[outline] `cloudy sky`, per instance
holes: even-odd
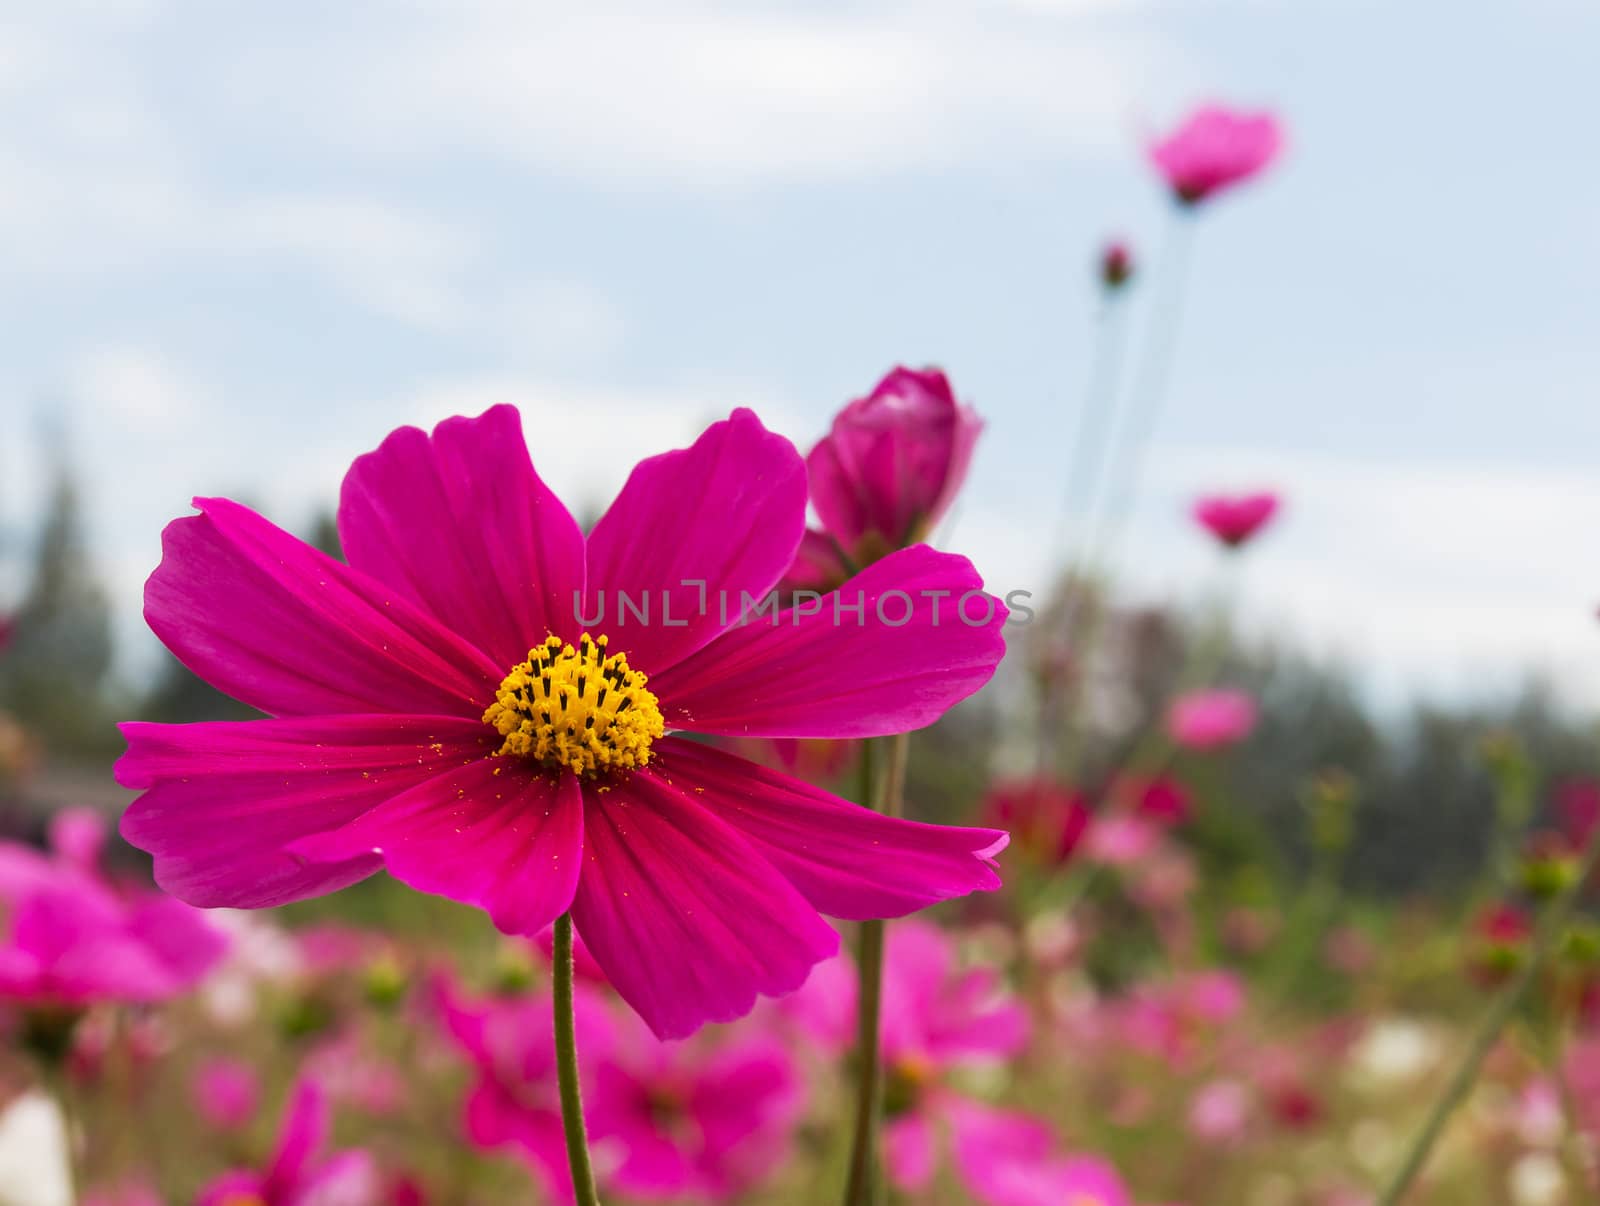
[[[195,493],[234,493],[298,529],[334,496],[342,467],[393,426],[518,401],[539,468],[576,506],[602,505],[639,455],[685,442],[706,419],[748,403],[803,444],[893,362],[941,363],[990,422],[949,546],[971,552],[997,587],[1041,587],[1069,443],[1088,370],[1094,303],[1087,263],[1109,232],[1132,238],[1155,280],[1171,214],[1141,161],[1140,143],[1200,98],[1277,107],[1291,127],[1291,154],[1269,180],[1218,202],[1199,225],[1175,375],[1120,561],[1133,586],[1154,599],[1208,590],[1215,565],[1183,517],[1195,489],[1276,485],[1289,496],[1287,519],[1252,556],[1240,594],[1250,612],[1359,667],[1376,692],[1492,692],[1529,665],[1549,671],[1580,700],[1600,702],[1600,477],[1600,168],[1592,154],[1600,12],[1589,0],[1490,6],[1350,0],[869,0],[855,4],[425,0],[388,6],[0,0],[0,605],[15,597],[39,480],[34,433],[43,414],[65,421],[87,490],[95,547],[116,594],[128,673],[150,663],[136,602],[162,527]]]

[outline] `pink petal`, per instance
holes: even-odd
[[[884,1163],[890,1180],[901,1189],[914,1192],[925,1188],[932,1182],[937,1162],[937,1138],[935,1121],[926,1112],[917,1111],[884,1122],[882,1133]]]
[[[196,499],[201,515],[175,520],[163,533],[163,560],[145,586],[145,616],[152,630],[189,668],[222,691],[274,715],[405,712],[481,716],[506,670],[412,605],[399,592],[323,554],[241,506],[224,499]]]
[[[413,787],[335,830],[309,837],[291,847],[296,854],[318,861],[350,859],[367,852],[380,852],[389,874],[414,888],[485,909],[502,932],[532,935],[545,928],[570,907],[580,874],[584,815],[577,779],[569,774],[554,776],[513,758],[479,757]]]
[[[745,593],[759,604],[791,565],[803,531],[807,491],[804,463],[789,441],[766,430],[752,412],[742,409],[711,427],[688,449],[662,454],[640,462],[588,540],[588,591],[583,618],[609,637],[612,650],[626,651],[630,664],[654,676],[708,643],[741,614]],[[648,599],[648,622],[641,622],[617,598],[620,590],[639,607]],[[682,585],[687,580],[704,582],[704,586]]]
[[[955,1160],[960,1175],[979,1200],[1001,1206],[1041,1206],[1072,1201],[1071,1196],[1051,1197],[1039,1192],[1044,1183],[1041,1175],[1047,1170],[1054,1141],[1050,1126],[1041,1120],[1019,1112],[997,1109],[968,1099],[950,1097],[946,1106],[955,1142]]]
[[[687,661],[651,680],[669,728],[738,736],[840,738],[879,736],[923,727],[987,683],[1004,653],[1005,606],[982,592],[982,581],[968,559],[918,546],[884,557],[819,602],[811,615],[792,608],[772,620],[757,618],[731,629]]]
[[[430,435],[413,426],[396,429],[377,450],[357,459],[343,481],[339,515],[340,538],[351,565],[388,584],[450,629],[467,637],[504,669],[518,663],[551,632],[575,641],[579,631],[574,609],[585,579],[583,534],[564,506],[534,472],[515,407],[500,404],[476,418],[447,418]]]
[[[850,920],[898,917],[946,899],[1000,887],[994,856],[1008,840],[1002,831],[941,826],[888,818],[790,777],[699,743],[669,737],[655,745],[659,757],[645,773],[670,779],[739,832],[822,914]]]
[[[280,1192],[297,1188],[317,1151],[327,1139],[331,1126],[331,1107],[326,1093],[314,1079],[302,1076],[293,1084],[278,1144],[267,1175],[267,1184]]]
[[[167,725],[132,723],[121,726],[130,747],[115,768],[119,784],[146,791],[124,813],[120,831],[131,844],[154,855],[156,882],[180,899],[199,906],[268,907],[337,890],[377,871],[382,861],[367,851],[342,862],[311,865],[284,851],[294,840],[345,824],[375,806],[471,756],[485,755],[495,735],[478,721],[451,717],[385,716],[338,716],[317,718]]]
[[[681,791],[688,786],[637,773],[630,778],[585,790],[585,865],[572,911],[588,947],[614,987],[660,1038],[683,1037],[709,1021],[728,1021],[750,1012],[758,995],[779,996],[800,986],[815,963],[838,950],[838,935],[771,864],[734,830]]]

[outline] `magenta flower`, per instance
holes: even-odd
[[[1027,1044],[1029,1025],[1026,1010],[1007,993],[993,968],[958,968],[952,943],[939,927],[915,920],[894,926],[888,933],[883,983],[880,1054],[885,1071],[883,1153],[889,1180],[908,1193],[926,1189],[935,1177],[942,1149],[951,1152],[958,1175],[981,1201],[1000,1205],[1019,1200],[994,1191],[996,1178],[1010,1183],[1022,1179],[1022,1166],[1039,1167],[1052,1158],[1053,1140],[1049,1126],[1025,1114],[998,1109],[966,1096],[954,1083],[960,1074],[1011,1059]],[[820,968],[797,998],[793,1015],[825,1051],[847,1046],[855,1008],[856,983],[853,965],[841,958]]]
[[[573,1201],[571,1176],[565,1149],[556,1075],[556,1057],[548,996],[528,995],[478,1001],[463,996],[443,981],[435,988],[440,1016],[446,1031],[472,1062],[476,1078],[464,1105],[465,1129],[470,1142],[486,1151],[509,1147],[536,1176],[547,1197],[562,1202]],[[614,1042],[615,1025],[600,990],[581,982],[575,986],[574,1021],[584,1079],[591,1084],[596,1063]],[[596,1115],[592,1094],[586,1096],[584,1111],[592,1137],[602,1129],[604,1120]]]
[[[1270,165],[1282,151],[1283,131],[1276,117],[1270,112],[1247,113],[1231,110],[1219,105],[1205,105],[1194,111],[1177,131],[1149,146],[1149,156],[1180,201],[1191,206],[1225,189],[1247,180]]]
[[[33,1006],[83,1007],[99,1001],[157,1002],[189,989],[224,955],[227,940],[196,911],[175,900],[148,892],[118,890],[101,876],[96,865],[103,826],[87,810],[67,810],[53,823],[54,856],[20,845],[0,842],[0,910],[5,916],[4,942],[0,946],[0,997]]]
[[[1133,1198],[1113,1165],[1097,1156],[1039,1159],[1035,1158],[1007,1159],[1003,1157],[984,1159],[981,1174],[984,1190],[977,1195],[989,1206],[1133,1206]]]
[[[1181,695],[1170,706],[1167,717],[1167,729],[1170,736],[1178,745],[1197,751],[1210,751],[1236,744],[1249,736],[1257,722],[1257,706],[1252,696],[1240,689],[1198,689]]]
[[[191,1089],[199,1116],[213,1129],[224,1131],[238,1130],[248,1125],[254,1119],[260,1096],[259,1077],[249,1064],[230,1058],[214,1058],[200,1065],[192,1076]]]
[[[1049,864],[1065,861],[1072,855],[1090,826],[1092,814],[1081,792],[1044,777],[1000,781],[992,785],[984,797],[983,814],[987,822],[1007,829],[1019,849],[1038,862]]]
[[[817,443],[806,460],[811,500],[825,532],[810,535],[801,547],[797,573],[813,577],[830,567],[828,546],[842,553],[845,565],[865,566],[888,552],[922,541],[947,511],[964,480],[983,423],[972,409],[958,402],[945,375],[937,369],[915,370],[899,367],[890,372],[868,396],[852,401],[835,417],[830,433]]]
[[[633,1017],[621,1018],[615,1042],[595,1065],[587,1093],[593,1098],[595,1157],[610,1169],[605,1179],[622,1196],[647,1200],[731,1201],[772,1175],[789,1156],[792,1136],[805,1108],[805,1090],[792,1057],[775,1037],[745,1030],[715,1036],[703,1034],[685,1043],[662,1043]]]
[[[1003,652],[1004,607],[987,595],[967,560],[915,546],[876,562],[819,604],[755,614],[792,561],[805,523],[806,469],[792,446],[744,410],[709,428],[691,448],[644,460],[587,538],[534,472],[511,406],[423,431],[405,427],[351,467],[338,517],[347,567],[227,500],[198,499],[200,514],[168,525],[162,562],[145,589],[150,627],[193,671],[275,719],[173,726],[130,723],[118,781],[145,791],[123,817],[124,836],[154,855],[157,880],[177,897],[204,906],[265,907],[337,890],[382,869],[415,888],[480,906],[503,932],[535,935],[568,910],[608,980],[662,1037],[747,1013],[758,996],[790,992],[839,942],[818,911],[850,920],[899,916],[943,899],[995,887],[1003,833],[895,821],[676,733],[850,739],[923,727],[988,680]]]
[[[343,1151],[324,1157],[320,1154],[328,1140],[331,1122],[327,1096],[313,1079],[303,1077],[294,1085],[276,1149],[263,1171],[235,1170],[223,1174],[201,1191],[195,1206],[237,1206],[242,1203],[263,1206],[316,1206],[320,1203],[338,1203],[342,1206],[379,1206],[382,1190],[378,1169],[370,1153],[360,1149]]]
[[[1194,518],[1224,546],[1231,549],[1241,547],[1269,523],[1279,509],[1280,499],[1275,493],[1262,492],[1238,496],[1210,495],[1198,499],[1193,507]]]
[[[687,1197],[697,1201],[728,1201],[769,1175],[784,1159],[804,1104],[801,1081],[786,1050],[774,1038],[745,1032],[704,1033],[685,1043],[661,1043],[634,1017],[616,1017],[599,990],[580,984],[574,1001],[586,1087],[584,1106],[600,1178],[611,1191],[645,1200]],[[554,1072],[554,1053],[547,996],[471,1001],[446,988],[441,995],[446,1028],[474,1062],[477,1078],[467,1103],[467,1130],[473,1142],[487,1149],[511,1146],[535,1173],[548,1196],[564,1202],[572,1199]]]

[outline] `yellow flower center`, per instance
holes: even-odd
[[[553,768],[566,768],[585,776],[644,767],[649,761],[652,742],[663,735],[664,725],[656,696],[645,688],[646,674],[630,669],[625,654],[606,655],[607,636],[595,640],[584,633],[577,648],[552,635],[509,672],[497,690],[496,701],[484,712],[483,719],[505,738],[497,753],[530,758]]]

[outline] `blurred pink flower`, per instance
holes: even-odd
[[[1002,833],[894,819],[677,734],[848,739],[920,729],[989,681],[1004,650],[1005,606],[986,594],[970,561],[919,546],[894,553],[858,574],[834,603],[861,610],[854,623],[826,604],[741,625],[746,600],[764,601],[792,562],[805,525],[807,468],[793,446],[745,409],[709,427],[691,447],[643,460],[587,536],[533,469],[516,409],[498,405],[476,418],[448,418],[431,433],[403,427],[352,465],[344,480],[338,524],[348,563],[331,558],[228,499],[207,499],[165,529],[162,561],[146,584],[146,616],[154,632],[197,674],[270,718],[185,725],[127,723],[118,781],[142,793],[122,815],[123,836],[153,855],[157,882],[190,904],[258,909],[334,892],[382,870],[412,887],[483,909],[503,933],[534,935],[568,912],[616,991],[662,1036],[682,1036],[795,989],[839,941],[821,914],[852,920],[901,916],[942,900],[997,888]],[[845,421],[841,439],[877,473],[885,468]],[[609,616],[610,636],[583,631],[587,618]],[[862,421],[883,422],[901,409],[887,400]],[[928,458],[916,455],[905,471],[919,482]]]
[[[1175,132],[1149,146],[1149,156],[1179,200],[1191,206],[1262,171],[1277,158],[1283,147],[1283,131],[1276,117],[1270,112],[1247,113],[1212,104],[1198,107]]]
[[[1554,793],[1557,817],[1563,831],[1575,847],[1581,850],[1586,846],[1596,826],[1600,824],[1600,782],[1585,778],[1572,778],[1558,784]]]
[[[1189,791],[1181,782],[1169,776],[1158,776],[1136,784],[1133,799],[1134,809],[1139,815],[1167,826],[1179,825],[1186,821],[1192,812],[1193,802]]]
[[[1264,492],[1237,496],[1211,495],[1200,498],[1193,506],[1194,519],[1227,548],[1238,548],[1244,545],[1272,520],[1280,506],[1280,499],[1275,493]]]
[[[1131,279],[1135,269],[1132,251],[1125,241],[1118,239],[1107,243],[1102,250],[1098,265],[1101,282],[1106,289],[1111,290],[1119,289]]]
[[[199,1195],[196,1206],[237,1206],[240,1202],[268,1206],[318,1206],[323,1203],[337,1203],[341,1206],[379,1206],[383,1192],[377,1166],[371,1154],[359,1148],[322,1156],[331,1126],[329,1101],[314,1079],[303,1077],[293,1086],[276,1148],[263,1170],[233,1170],[213,1180]]]
[[[1170,736],[1179,746],[1198,751],[1211,751],[1235,744],[1247,738],[1254,729],[1257,718],[1257,706],[1251,695],[1242,690],[1222,688],[1189,691],[1172,702],[1167,715],[1167,729]]]
[[[708,1032],[683,1042],[663,1043],[634,1016],[610,1010],[601,991],[579,984],[575,1003],[585,1087],[584,1105],[599,1178],[607,1189],[632,1197],[727,1201],[769,1176],[788,1154],[790,1139],[804,1107],[803,1084],[785,1047],[774,1037],[743,1030]],[[444,987],[440,996],[447,1029],[474,1062],[478,1077],[467,1104],[467,1129],[472,1141],[486,1148],[513,1146],[526,1159],[551,1197],[570,1202],[571,1189],[556,1089],[548,997],[471,1001]]]
[[[1133,1206],[1133,1198],[1111,1162],[1095,1156],[1075,1156],[1066,1158],[985,1159],[981,1170],[974,1170],[985,1188],[977,1196],[989,1206]]]
[[[90,814],[75,810],[52,827],[52,835],[60,844],[53,856],[13,843],[0,843],[0,909],[5,915],[5,937],[0,946],[0,996],[34,1005],[84,1006],[100,1000],[157,1001],[189,989],[224,955],[227,940],[195,910],[168,897],[141,890],[122,891],[103,878],[95,864],[99,848],[99,829]]]
[[[1150,820],[1130,813],[1109,813],[1095,817],[1084,840],[1084,852],[1090,859],[1107,866],[1129,867],[1150,856],[1161,842],[1162,829]]]
[[[556,1076],[550,997],[536,994],[476,1000],[462,995],[445,979],[434,984],[440,1018],[445,1030],[471,1062],[476,1076],[464,1105],[465,1129],[470,1142],[486,1150],[510,1146],[539,1180],[545,1194],[559,1202],[571,1202],[573,1195],[564,1141]],[[584,1085],[591,1085],[595,1066],[614,1042],[615,1026],[599,990],[584,982],[575,985],[574,1020]],[[601,1120],[595,1115],[593,1096],[585,1094],[585,1116],[594,1140]]]
[[[597,1120],[594,1132],[596,1158],[607,1165],[606,1181],[622,1196],[684,1199],[727,1203],[772,1175],[788,1157],[794,1131],[805,1109],[805,1090],[792,1058],[777,1037],[740,1028],[679,1043],[661,1043],[632,1014],[621,1018],[616,1042],[597,1064],[586,1091]]]
[[[1090,825],[1092,814],[1080,792],[1045,777],[998,781],[990,787],[983,800],[982,815],[986,823],[1009,831],[1013,845],[1036,862],[1048,864],[1064,861],[1073,853]]]
[[[973,410],[958,402],[944,373],[936,369],[915,370],[897,366],[867,396],[851,402],[835,417],[830,433],[815,445],[806,460],[811,500],[826,536],[858,569],[892,551],[924,540],[948,509],[965,478],[974,446],[984,425]],[[813,539],[800,551],[807,562],[822,555]]]
[[[259,1077],[250,1065],[240,1060],[220,1057],[205,1061],[194,1072],[191,1085],[194,1101],[201,1118],[212,1128],[223,1131],[237,1130],[247,1126],[254,1117],[259,1103],[260,1091]]]
[[[1191,1134],[1202,1141],[1212,1143],[1233,1143],[1242,1136],[1248,1123],[1249,1095],[1245,1087],[1237,1081],[1229,1079],[1218,1079],[1207,1082],[1191,1097],[1187,1117],[1187,1125]]]

